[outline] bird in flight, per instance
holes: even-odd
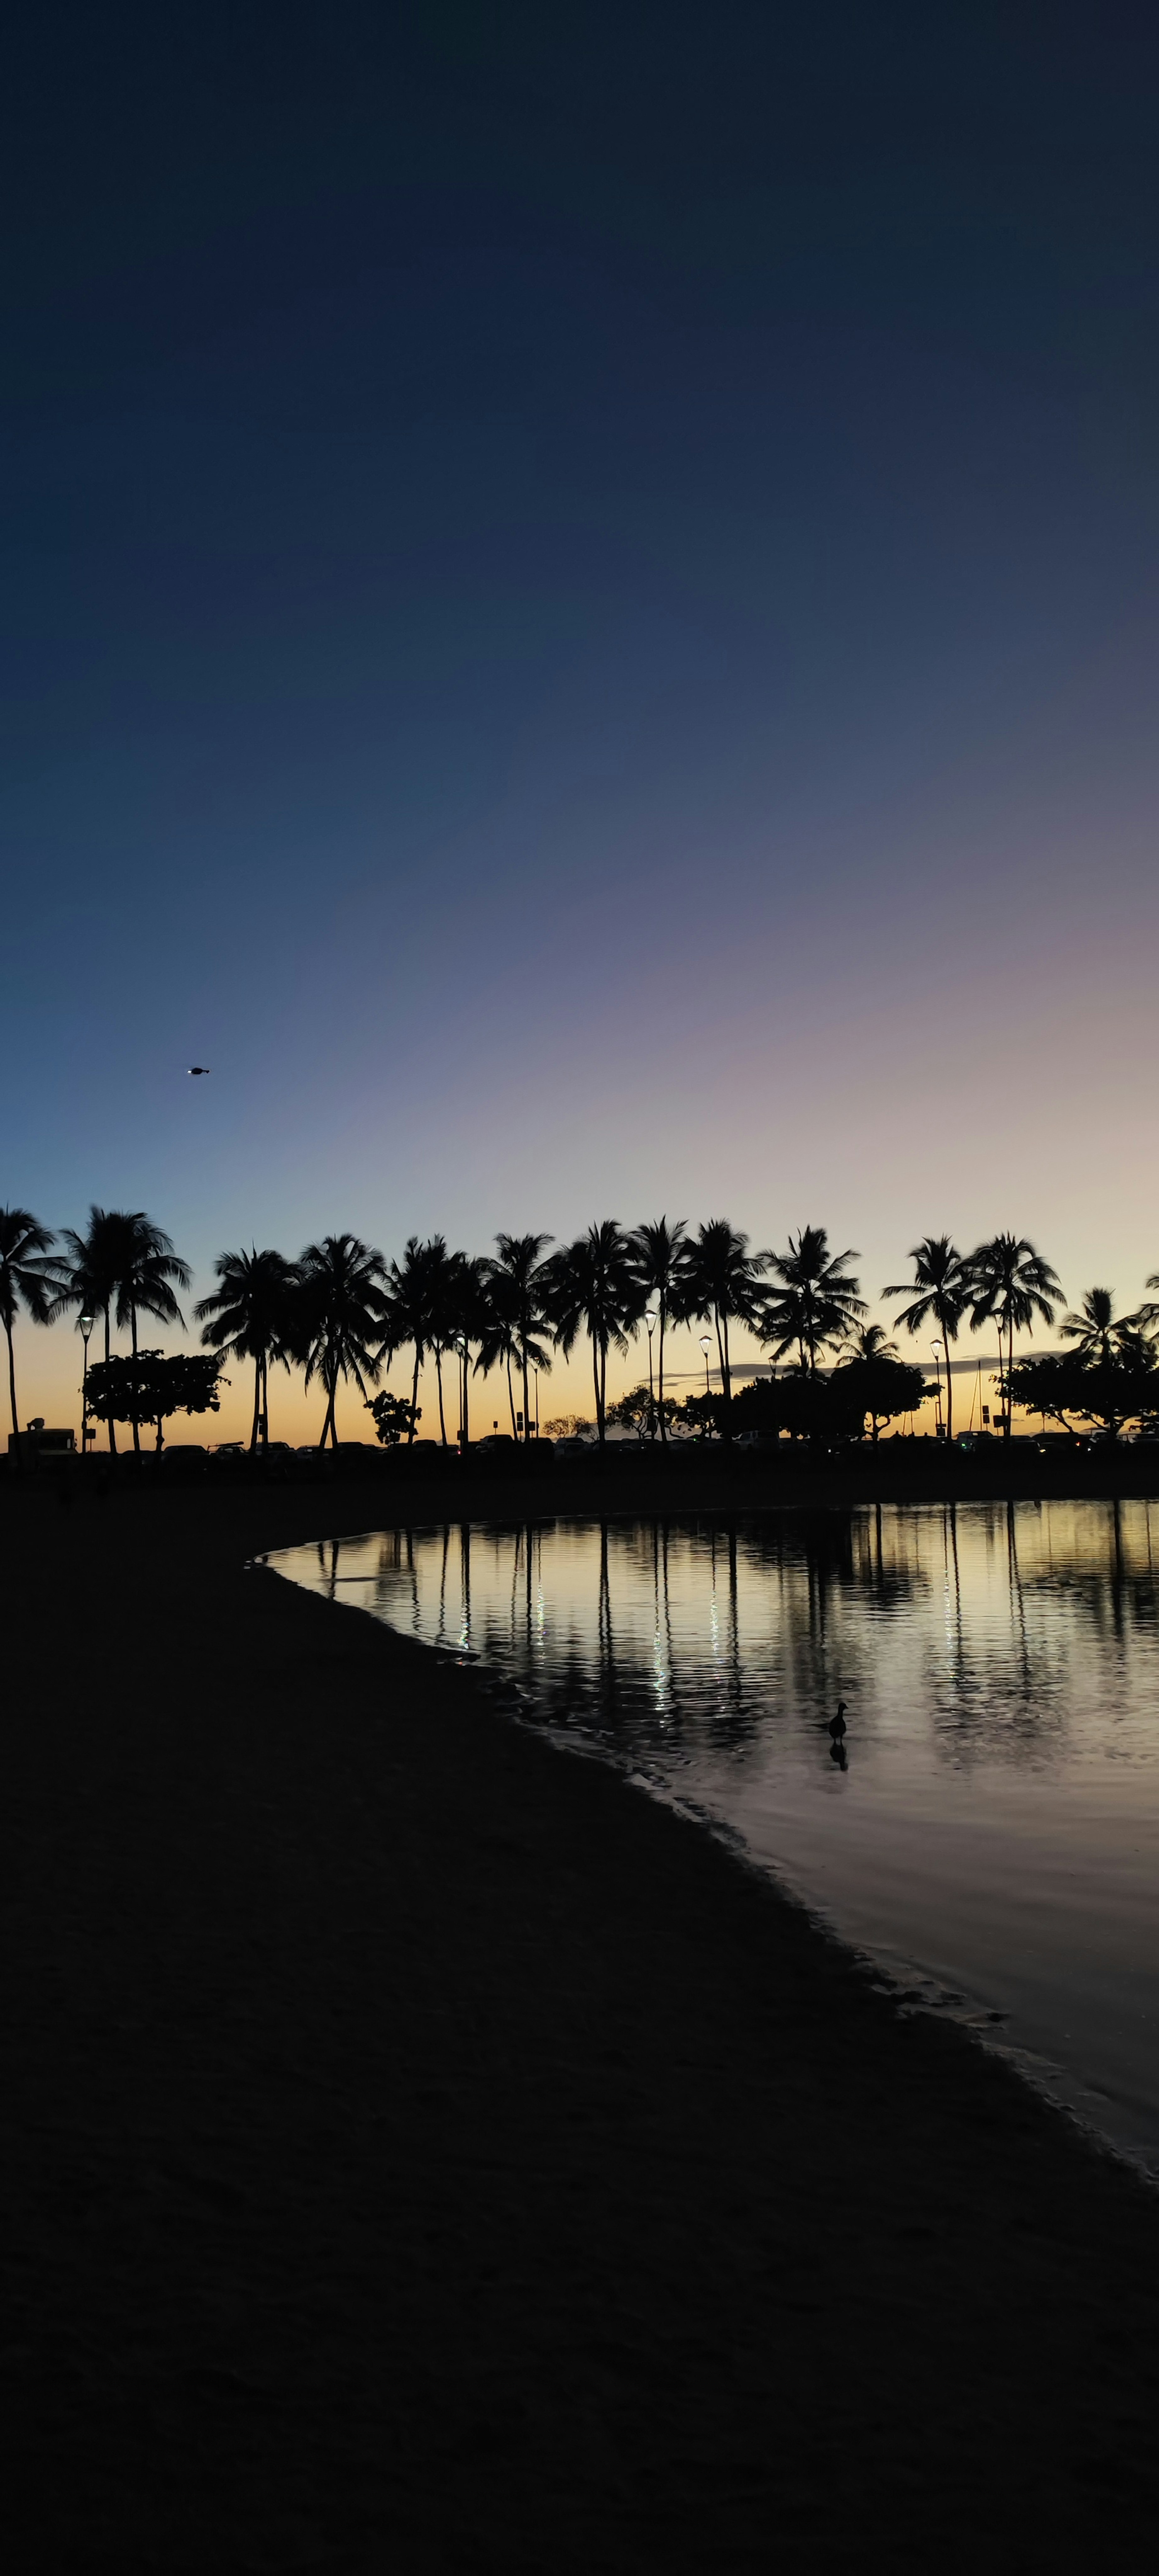
[[[187,1069],[189,1076],[201,1076],[209,1073],[210,1068],[200,1065],[195,1065]]]

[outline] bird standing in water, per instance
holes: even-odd
[[[845,1715],[847,1703],[840,1699],[835,1715],[828,1723],[828,1731],[834,1744],[838,1745],[843,1741],[846,1732]]]

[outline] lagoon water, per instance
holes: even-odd
[[[1159,1548],[1159,1508],[1137,1502],[875,1508],[665,1521],[626,1518],[392,1529],[277,1553],[273,1569],[459,1657],[477,1658],[529,1718],[579,1747],[599,1750],[727,1829],[851,1942],[877,1956],[916,2002],[972,2020],[1090,2123],[1159,2171],[1159,1620],[1153,1547]],[[840,1697],[849,1704],[842,1768],[826,1727]]]

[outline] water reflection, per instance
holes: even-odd
[[[278,1569],[461,1657],[478,1658],[520,1692],[525,1711],[547,1727],[595,1740],[728,1822],[857,1938],[922,1961],[1022,2020],[1023,2036],[1099,2085],[1103,2125],[1159,2147],[1159,1651],[1151,1506],[1107,1503],[925,1507],[684,1519],[482,1524],[380,1532],[283,1553]]]

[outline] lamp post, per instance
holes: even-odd
[[[942,1412],[941,1366],[939,1354],[943,1352],[943,1345],[939,1338],[931,1341],[931,1348],[935,1357],[935,1364],[937,1375],[937,1435],[940,1439],[944,1434]]]
[[[649,1387],[650,1403],[650,1438],[654,1439],[656,1434],[655,1398],[653,1370],[653,1336],[658,1318],[656,1310],[647,1309],[644,1317],[648,1338]]]
[[[706,1334],[700,1338],[700,1344],[705,1360],[706,1382],[706,1395],[710,1395],[709,1355],[711,1348],[711,1337]]]
[[[88,1428],[87,1424],[88,1404],[87,1386],[88,1354],[89,1342],[95,1319],[92,1313],[86,1310],[80,1315],[79,1322],[84,1344],[84,1361],[82,1391],[82,1459],[87,1456]]]

